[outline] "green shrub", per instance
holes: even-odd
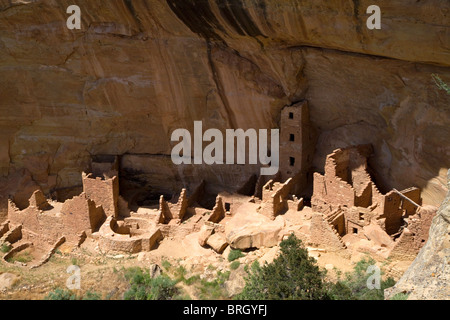
[[[235,270],[239,268],[240,264],[240,262],[238,261],[233,261],[230,265],[230,269],[233,270]]]
[[[18,252],[8,259],[8,262],[13,263],[16,261],[19,262],[24,263],[28,263],[32,261],[33,259],[33,257],[30,252],[26,251],[21,251],[23,252]]]
[[[200,276],[199,275],[195,275],[193,276],[192,276],[184,280],[184,283],[187,285],[191,285],[195,283],[199,280],[200,280]]]
[[[236,296],[237,299],[248,300],[324,300],[329,298],[327,292],[326,284],[324,281],[324,273],[321,272],[314,259],[309,256],[301,241],[292,234],[288,239],[281,242],[281,253],[272,263],[261,266],[256,261],[252,265],[247,278],[246,276],[246,283],[242,293]]]
[[[87,291],[84,296],[80,297],[76,294],[69,290],[65,289],[57,288],[48,294],[45,298],[45,300],[101,300],[101,294],[90,291]]]
[[[228,257],[228,261],[231,262],[235,260],[245,256],[241,251],[242,250],[238,250],[232,249],[229,253]]]
[[[177,267],[173,273],[175,275],[176,279],[177,282],[182,281],[186,281],[186,280],[185,276],[187,275],[187,271],[185,267],[181,266]]]
[[[5,243],[0,247],[0,251],[3,253],[8,253],[12,248],[11,246]]]
[[[144,272],[141,268],[135,267],[126,270],[125,277],[130,283],[131,286],[129,290],[124,293],[124,300],[171,300],[180,293],[176,286],[177,282],[164,275],[155,278],[151,278],[149,272]]]
[[[223,299],[227,297],[227,293],[225,289],[224,284],[229,278],[230,274],[230,271],[225,272],[217,271],[217,277],[212,281],[207,281],[206,279],[202,279],[197,287],[199,298],[205,300],[214,300]]]
[[[390,300],[407,300],[409,296],[409,294],[403,293],[397,293],[397,294],[393,296]]]
[[[170,270],[171,266],[172,266],[170,262],[166,260],[163,260],[161,264],[164,269],[166,269],[166,271]]]
[[[101,300],[101,295],[98,293],[90,291],[87,291],[83,297],[82,300]]]
[[[65,289],[57,288],[48,294],[45,298],[45,300],[77,300],[77,296],[69,290]]]
[[[368,267],[377,263],[371,258],[365,258],[357,263],[352,272],[346,273],[345,278],[336,282],[335,284],[330,284],[329,291],[330,297],[334,300],[384,300],[384,290],[394,285],[395,281],[391,278],[385,280],[381,279],[380,284],[380,289],[369,289],[367,285],[367,281],[372,274],[367,273]],[[383,275],[382,269],[380,276]]]

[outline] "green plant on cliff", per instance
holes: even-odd
[[[325,300],[329,299],[326,283],[324,281],[325,274],[319,269],[314,259],[308,256],[308,253],[302,242],[292,234],[288,239],[281,242],[281,254],[272,263],[261,266],[257,263],[253,264],[246,280],[246,284],[242,292],[234,298],[248,300]]]
[[[443,81],[437,74],[432,74],[432,77],[436,85],[439,89],[444,91],[448,94],[450,95],[450,86]]]

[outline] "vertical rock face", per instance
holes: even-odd
[[[450,192],[439,209],[436,216],[433,220],[430,230],[428,240],[412,264],[395,286],[384,295],[388,298],[392,298],[395,294],[402,292],[409,294],[409,299],[449,299],[450,295]],[[448,186],[450,189],[450,169],[448,172]]]
[[[371,31],[366,28],[366,10],[371,1],[243,0],[152,0],[76,1],[82,12],[82,29],[71,31],[66,28],[68,2],[51,0],[19,1],[0,0],[0,177],[0,191],[0,209],[5,206],[13,175],[25,169],[45,193],[81,185],[80,172],[87,169],[92,155],[128,155],[122,159],[125,177],[140,185],[146,184],[156,191],[163,184],[165,189],[179,190],[200,177],[217,190],[242,186],[258,170],[251,166],[179,168],[170,162],[171,134],[178,127],[193,131],[193,121],[202,120],[205,128],[263,129],[279,127],[281,108],[303,99],[308,99],[311,120],[318,140],[313,166],[322,169],[326,155],[336,148],[371,143],[376,151],[369,162],[379,185],[389,189],[415,185],[422,188],[425,203],[438,205],[446,194],[445,173],[450,166],[449,121],[450,97],[436,87],[431,77],[433,73],[450,83],[450,29],[449,22],[450,2],[443,0],[394,4],[388,0],[377,1],[382,10],[382,30]]]

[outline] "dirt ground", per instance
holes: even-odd
[[[140,267],[148,270],[154,263],[162,267],[163,271],[173,277],[179,268],[186,270],[186,278],[196,275],[203,279],[213,280],[218,272],[242,272],[242,268],[231,270],[230,263],[227,259],[228,249],[221,255],[216,253],[211,249],[201,247],[197,241],[197,234],[193,233],[182,240],[166,238],[153,251],[136,254],[106,254],[99,252],[95,241],[88,238],[80,248],[73,248],[62,245],[47,263],[37,269],[31,269],[27,266],[8,263],[0,259],[0,274],[9,273],[18,277],[14,284],[8,288],[0,289],[0,300],[43,300],[49,293],[57,288],[66,288],[66,282],[71,275],[67,272],[68,266],[75,265],[80,266],[81,276],[81,289],[73,291],[82,297],[88,291],[100,294],[102,299],[121,300],[129,285],[124,276],[125,269],[132,267]],[[315,257],[319,266],[327,271],[327,280],[336,281],[338,272],[344,274],[352,270],[356,261],[344,256],[318,248],[309,248],[311,256]],[[273,248],[264,248],[246,253],[239,261],[241,265],[251,264],[255,260],[271,262],[276,255],[278,247]],[[384,267],[388,275],[397,280],[407,268],[411,262],[388,262]],[[180,283],[183,294],[192,300],[201,298],[195,287]]]

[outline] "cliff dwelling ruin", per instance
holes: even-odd
[[[308,179],[314,147],[309,121],[308,106],[306,102],[284,107],[281,113],[280,173],[268,179],[262,176],[257,179],[249,178],[249,183],[237,192],[220,191],[209,209],[201,205],[209,187],[204,181],[198,181],[195,187],[186,187],[169,199],[161,194],[159,201],[145,205],[127,201],[120,194],[120,172],[118,156],[98,156],[92,159],[90,174],[82,173],[82,193],[62,202],[47,198],[41,190],[36,190],[30,198],[28,207],[22,210],[14,203],[14,199],[9,199],[7,220],[0,225],[0,244],[8,243],[13,249],[2,258],[6,261],[23,250],[31,250],[34,259],[27,267],[35,268],[44,264],[61,245],[76,247],[82,246],[85,241],[95,241],[101,253],[117,252],[133,254],[152,250],[168,237],[183,243],[188,236],[195,235],[198,245],[221,253],[229,246],[234,249],[251,250],[256,248],[276,246],[286,236],[293,232],[309,246],[327,249],[347,257],[356,252],[367,253],[379,259],[393,257],[397,259],[412,260],[427,240],[429,227],[436,211],[434,206],[422,206],[420,189],[414,187],[401,191],[393,190],[385,194],[381,193],[368,172],[367,158],[373,153],[372,145],[359,145],[338,149],[327,156],[323,173],[315,172],[312,178],[313,189],[310,207],[300,195],[308,186]]]

